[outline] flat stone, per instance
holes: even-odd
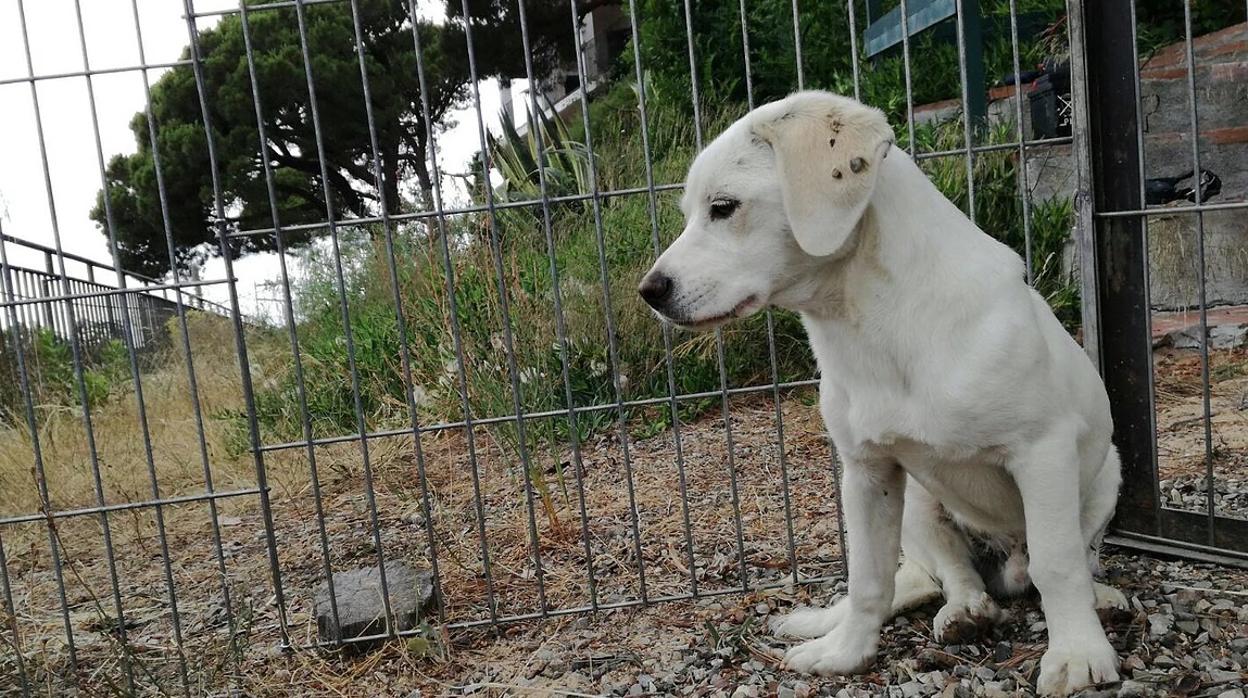
[[[334,594],[337,603],[338,623],[334,621],[328,585],[323,583],[316,593],[314,605],[319,639],[326,642],[338,642],[368,635],[380,634],[386,632],[386,621],[379,573],[377,567],[337,572],[333,575]],[[391,560],[386,563],[385,575],[397,632],[416,628],[424,612],[431,606],[434,596],[432,571],[414,570],[402,561]]]
[[[1174,620],[1173,616],[1160,613],[1149,614],[1148,618],[1150,625],[1150,635],[1153,637],[1160,637],[1168,634],[1173,626]]]

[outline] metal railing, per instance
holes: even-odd
[[[0,298],[16,310],[13,315],[0,317],[0,327],[9,331],[11,323],[27,334],[43,329],[68,342],[75,332],[84,348],[93,348],[111,340],[122,341],[129,326],[135,348],[144,349],[167,345],[168,335],[167,321],[176,315],[177,303],[170,298],[170,291],[179,296],[188,308],[226,315],[227,309],[202,297],[202,286],[169,286],[156,279],[116,269],[111,265],[70,253],[59,253],[55,248],[4,235],[4,242],[12,250],[28,250],[43,256],[44,268],[38,269],[12,264],[6,265],[8,278]],[[82,267],[82,272],[69,271],[62,265],[67,261]],[[137,284],[129,287],[116,285],[119,278]]]

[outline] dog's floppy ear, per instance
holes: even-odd
[[[876,185],[879,169],[893,139],[893,133],[882,112],[847,98],[827,93],[801,93],[756,110],[752,128],[754,135],[768,143],[773,150],[785,210],[793,233],[801,248],[811,256],[828,256],[840,250],[854,230],[865,210]]]

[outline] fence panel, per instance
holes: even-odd
[[[28,88],[54,240],[41,271],[10,263],[8,251],[31,244],[0,236],[7,386],[0,386],[0,416],[31,467],[0,514],[0,580],[8,625],[0,664],[30,693],[40,686],[201,691],[236,681],[246,642],[301,649],[428,633],[405,622],[406,565],[428,567],[440,627],[458,629],[837,580],[846,568],[838,466],[814,407],[815,376],[796,317],[770,309],[750,323],[691,339],[655,322],[635,296],[636,277],[676,234],[687,159],[746,109],[794,89],[834,88],[887,109],[902,146],[970,217],[1021,254],[1029,281],[1082,338],[1107,379],[1126,476],[1114,542],[1226,561],[1243,560],[1245,523],[1217,512],[1209,346],[1199,343],[1207,505],[1199,514],[1162,506],[1149,285],[1144,129],[1140,107],[1136,17],[1104,4],[1067,0],[1067,26],[1057,5],[1048,34],[1058,54],[1069,29],[1071,113],[1064,106],[1060,64],[1025,78],[1036,40],[1015,3],[902,1],[886,14],[878,3],[621,3],[608,15],[579,2],[447,3],[441,23],[425,21],[413,2],[346,0],[251,2],[206,11],[185,0],[172,28],[186,32],[186,58],[150,63],[144,51],[145,10],[129,1],[139,64],[93,69],[81,7],[74,3],[82,70],[41,74],[33,67],[25,4],[17,2],[26,74],[0,80],[0,90]],[[104,73],[141,79],[144,101],[135,126],[166,278],[140,277],[64,252],[52,182],[68,176],[49,155],[39,88],[52,80],[85,86],[98,186],[111,191],[95,93]],[[272,251],[277,326],[244,318],[234,263],[240,251]],[[335,588],[360,570],[371,570],[384,607],[383,623],[351,626]],[[507,108],[494,120],[486,88],[504,44],[516,53],[504,72],[527,83],[521,125]],[[219,280],[188,279],[178,247],[198,223],[225,270]],[[105,195],[96,214],[115,259],[129,212]],[[1194,204],[1165,214],[1193,216],[1203,271],[1203,216],[1244,204],[1205,201],[1197,183]],[[1193,145],[1198,139],[1190,1],[1185,34]],[[36,336],[54,338],[64,356],[55,379]],[[194,162],[195,221],[184,214],[185,163]],[[462,59],[463,78],[451,95],[438,92],[447,66]],[[1199,326],[1208,337],[1207,281],[1200,271]],[[226,303],[211,305],[196,294],[205,285],[224,286]],[[107,348],[121,358],[105,378],[94,356]],[[983,86],[988,66],[1013,73],[994,87]],[[561,64],[547,64],[563,41],[571,48]],[[505,32],[490,25],[505,8]]]

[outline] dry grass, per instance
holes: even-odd
[[[1203,476],[1206,472],[1206,454],[1201,356],[1197,350],[1164,350],[1156,353],[1155,366],[1156,414],[1158,437],[1158,466],[1160,479],[1167,480],[1189,476]],[[1210,431],[1214,474],[1220,481],[1248,479],[1248,349],[1211,351],[1209,364],[1210,386]],[[1248,518],[1248,511],[1221,511],[1218,513]]]
[[[430,663],[423,643],[394,643],[363,657],[279,650],[281,616],[273,591],[258,499],[251,495],[220,502],[221,555],[219,560],[206,503],[163,506],[172,590],[178,609],[184,651],[176,651],[170,591],[153,509],[110,514],[118,584],[114,590],[98,517],[62,518],[52,530],[40,522],[2,529],[18,630],[0,622],[0,676],[13,677],[19,655],[39,694],[57,695],[77,680],[86,695],[127,695],[126,667],[134,674],[137,694],[178,692],[183,660],[193,695],[233,685],[252,695],[355,695],[422,688],[437,693],[465,667],[532,646],[532,634],[522,630],[454,632],[451,645],[435,636],[440,659]],[[722,414],[712,413],[680,430],[694,570],[691,575],[673,432],[627,440],[641,555],[634,542],[623,446],[614,430],[583,445],[579,489],[573,457],[566,449],[534,452],[532,473],[540,476],[532,516],[539,543],[544,597],[550,610],[638,600],[644,568],[648,598],[688,594],[694,577],[701,592],[740,590],[742,558],[751,585],[783,581],[791,574],[773,403],[762,396],[733,398],[731,417],[742,545],[739,550]],[[422,439],[448,622],[488,620],[492,595],[485,579],[467,434],[452,430]],[[514,452],[484,428],[473,432],[495,611],[500,617],[530,613],[540,607],[538,573],[533,558],[523,471]],[[834,473],[811,391],[793,391],[781,402],[794,528],[794,549],[803,579],[835,574],[840,569]],[[266,455],[288,634],[297,647],[316,642],[313,597],[323,581],[323,558],[307,452],[296,448]],[[330,564],[335,571],[373,565],[377,561],[358,444],[341,444],[315,449]],[[381,542],[386,556],[421,564],[430,559],[412,440],[394,437],[369,441]],[[165,496],[201,491],[203,484],[193,420],[177,355],[169,366],[145,377],[158,472]],[[1158,358],[1158,410],[1163,478],[1190,467],[1201,435],[1198,356],[1191,352],[1170,352]],[[110,502],[149,498],[132,399],[117,399],[96,414]],[[577,650],[591,661],[629,663],[640,642],[660,642],[663,624],[701,624],[700,610],[677,604],[601,616],[603,651],[591,645]],[[92,504],[90,471],[74,415],[48,411],[43,444],[58,506]],[[1246,445],[1243,402],[1248,386],[1248,354],[1219,351],[1213,358],[1215,435],[1228,444]],[[203,338],[195,358],[206,415],[240,408],[232,347]],[[237,451],[231,420],[209,420],[210,457],[219,489],[253,484],[252,458]],[[38,511],[38,500],[9,476],[29,477],[30,443],[8,438],[1,445],[6,513]],[[77,649],[78,672],[70,670],[59,589],[47,544],[51,535],[61,549],[68,615]],[[630,435],[656,431],[638,413],[628,423]],[[556,633],[577,619],[547,620],[542,633]],[[125,643],[120,642],[114,594],[123,606]],[[591,555],[586,559],[581,527],[588,531]],[[19,687],[0,679],[0,696]],[[591,598],[588,568],[597,581]]]
[[[89,411],[97,459],[93,460],[81,409],[76,406],[36,405],[39,430],[36,434],[54,511],[95,506],[98,502],[95,475],[97,464],[103,500],[109,503],[151,500],[152,486],[138,403],[131,385]],[[239,374],[225,319],[193,312],[188,327],[192,336],[193,358],[208,458],[217,490],[248,486],[255,480],[250,458],[240,455],[234,421],[221,418],[242,405]],[[162,497],[204,492],[205,474],[185,360],[181,352],[171,349],[150,360],[159,368],[141,376],[152,460]],[[0,517],[37,513],[44,509],[35,478],[35,443],[25,425],[18,427],[0,426]]]
[[[780,580],[791,573],[773,403],[743,396],[731,402],[742,546],[738,548],[723,418],[715,413],[680,429],[690,532],[686,541],[673,432],[627,440],[641,555],[634,543],[623,448],[615,431],[584,445],[579,489],[570,452],[550,450],[531,454],[538,482],[532,516],[541,551],[541,591],[533,558],[523,469],[514,453],[485,428],[474,431],[494,605],[499,616],[526,614],[540,608],[542,593],[550,610],[639,599],[643,567],[648,598],[687,594],[695,580],[702,592],[740,590],[742,560],[751,584]],[[48,547],[50,535],[61,549],[68,615],[78,653],[77,679],[88,694],[127,694],[127,664],[141,694],[176,689],[184,660],[193,693],[240,682],[254,695],[277,691],[263,665],[280,640],[280,616],[273,593],[256,496],[221,501],[222,551],[219,562],[206,503],[163,506],[172,598],[153,509],[132,510],[109,515],[119,583],[113,587],[98,516],[61,519],[51,531],[42,522],[6,528],[3,532],[18,630],[14,638],[27,672],[52,694],[73,682],[58,586]],[[485,580],[466,433],[445,431],[422,440],[448,621],[489,619],[492,596]],[[783,402],[786,462],[793,493],[794,546],[802,577],[825,577],[839,566],[834,471],[810,391],[798,391]],[[323,579],[323,559],[306,450],[295,449],[267,455],[286,617],[292,642],[302,647],[316,642],[311,600]],[[315,449],[330,561],[335,571],[376,564],[358,444],[339,444]],[[386,556],[423,564],[429,559],[412,441],[397,437],[369,441],[381,540]],[[178,364],[145,377],[158,471],[165,496],[203,490],[194,425]],[[118,400],[99,411],[96,428],[121,437],[100,444],[104,464],[130,464],[129,473],[106,473],[110,502],[147,499],[144,457],[131,401]],[[93,495],[84,446],[65,436],[45,444],[56,505],[90,505]],[[230,348],[204,341],[196,344],[221,353],[196,357],[206,414],[239,408]],[[217,488],[251,485],[251,458],[231,451],[234,437],[223,420],[207,430]],[[29,442],[4,446],[9,473],[30,465]],[[318,680],[315,656],[301,653],[310,680],[324,690],[351,682],[338,674]],[[0,643],[0,667],[11,677],[18,655]],[[75,423],[56,413],[47,434],[70,433]],[[655,432],[640,413],[628,423],[629,433]],[[38,511],[38,498],[4,504],[15,512]],[[184,650],[176,651],[172,610],[176,599]],[[125,643],[120,642],[114,594],[123,606]],[[590,556],[586,557],[581,527],[589,532]],[[596,583],[591,597],[587,571],[592,567]]]

